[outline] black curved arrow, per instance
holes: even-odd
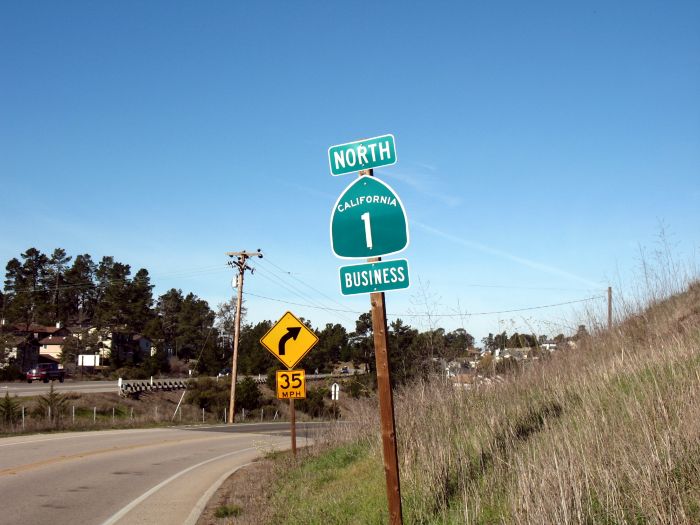
[[[290,339],[296,340],[301,330],[301,327],[287,327],[287,333],[283,336],[282,336],[279,342],[278,348],[278,352],[280,356],[285,355],[285,348],[286,342]]]

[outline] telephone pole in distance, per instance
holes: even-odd
[[[237,379],[237,365],[242,301],[242,294],[244,278],[244,274],[246,270],[255,271],[246,262],[248,258],[254,257],[263,258],[260,248],[255,252],[249,252],[245,251],[235,252],[228,252],[225,254],[232,258],[228,264],[234,266],[238,269],[237,286],[237,301],[235,314],[234,329],[233,350],[231,374],[231,385],[229,409],[227,417],[227,423],[231,424],[234,422],[235,408],[235,390]]]

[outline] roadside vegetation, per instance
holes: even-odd
[[[647,305],[625,304],[618,307],[619,321],[610,332],[591,319],[592,333],[578,339],[576,347],[555,352],[533,365],[504,371],[501,382],[474,382],[467,388],[452,385],[441,378],[417,379],[395,390],[395,400],[404,523],[464,523],[485,524],[566,523],[603,524],[700,523],[700,284],[696,281],[680,293],[670,296],[662,290],[647,295]],[[372,397],[354,411],[353,425],[336,425],[328,440],[311,450],[297,467],[291,459],[279,463],[269,523],[386,523],[386,503],[376,400]]]
[[[213,378],[203,377],[189,381],[187,391],[180,390],[142,393],[138,398],[122,397],[115,393],[101,393],[89,394],[70,392],[62,393],[54,390],[52,385],[46,394],[34,397],[0,396],[0,436],[25,433],[57,431],[98,430],[113,428],[137,428],[168,425],[187,425],[224,423],[230,395],[230,378]],[[246,377],[237,383],[236,392],[237,423],[280,421],[289,421],[288,403],[276,399],[273,390],[266,386],[257,384],[252,378]],[[302,420],[337,418],[341,410],[328,399],[328,388],[324,386],[308,388],[307,399],[296,402],[297,420]],[[352,380],[338,380],[344,384],[349,384]]]

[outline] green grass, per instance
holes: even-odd
[[[381,459],[369,451],[367,447],[359,444],[352,444],[336,447],[321,455],[302,460],[298,467],[289,469],[280,468],[280,476],[272,489],[271,505],[275,510],[271,523],[280,524],[292,524],[325,525],[337,523],[364,525],[386,523],[388,515],[384,489],[384,479]]]
[[[216,508],[215,513],[215,517],[218,518],[235,517],[239,516],[242,512],[242,508],[237,505],[223,505]]]

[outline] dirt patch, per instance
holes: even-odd
[[[238,470],[224,482],[211,499],[197,522],[197,525],[257,525],[266,521],[268,509],[268,498],[269,490],[274,480],[275,465],[273,460],[263,458],[244,468]],[[225,514],[222,508],[236,509],[236,516],[216,517],[218,508],[220,514]]]

